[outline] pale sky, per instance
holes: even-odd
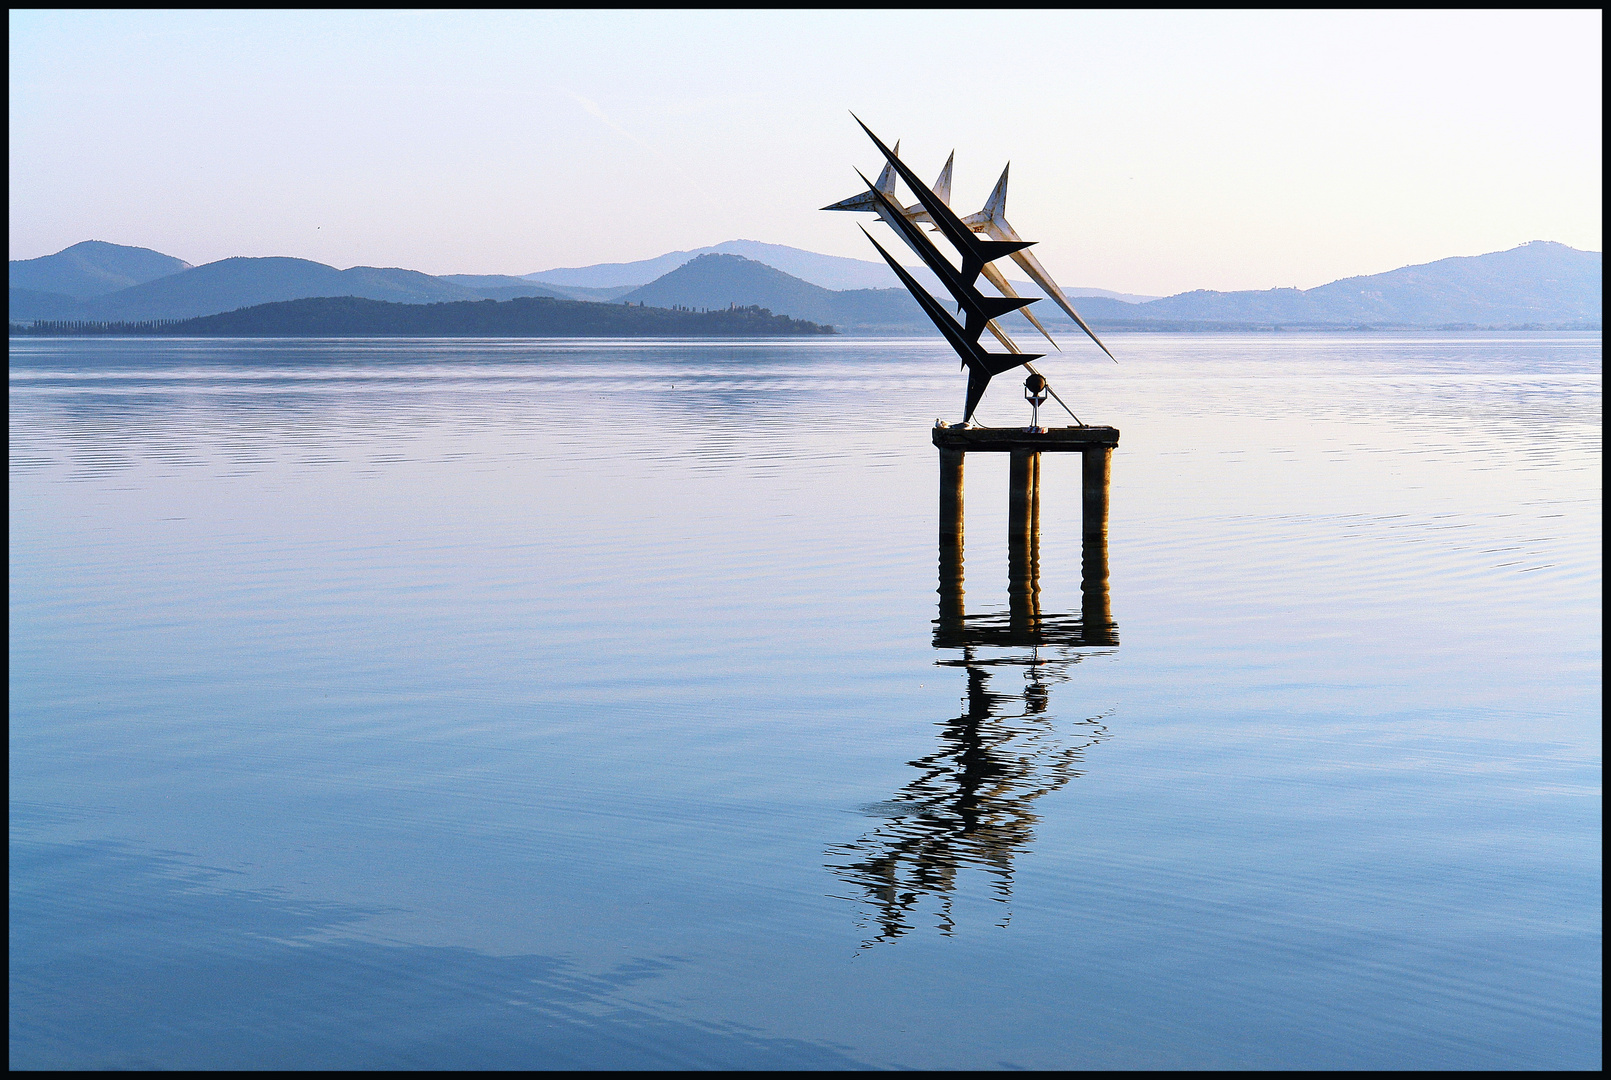
[[[1540,12],[518,12],[10,12],[10,258],[35,258],[88,238],[153,248],[197,264],[235,255],[304,257],[336,265],[400,266],[432,273],[510,273],[641,258],[743,238],[868,259],[877,257],[855,226],[873,218],[816,209],[860,190],[854,167],[874,176],[882,160],[848,114],[853,109],[927,180],[956,149],[955,208],[978,210],[1007,159],[1012,165],[1007,217],[1063,285],[1147,293],[1301,286],[1540,239],[1602,250],[1602,13]]]

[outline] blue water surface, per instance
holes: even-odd
[[[956,647],[937,637],[937,465],[929,427],[960,412],[962,381],[944,344],[925,340],[675,341],[12,339],[10,372],[11,1064],[14,1068],[1596,1068],[1600,1066],[1600,335],[1421,333],[1113,336],[1118,365],[1075,348],[1040,365],[1083,421],[1116,426],[1108,552],[1111,641]],[[985,621],[1008,611],[1007,461],[974,454],[967,459],[966,608]],[[1082,611],[1080,459],[1047,454],[1042,463],[1038,586],[1048,615]],[[979,411],[986,425],[1028,422],[1016,381],[1003,376]]]

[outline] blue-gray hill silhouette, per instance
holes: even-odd
[[[64,294],[13,287],[9,291],[9,306],[12,322],[26,322],[43,319],[48,320],[81,319],[85,317],[86,310],[84,301]]]
[[[905,289],[837,291],[822,288],[754,260],[731,254],[706,254],[697,257],[651,283],[624,295],[622,300],[662,307],[687,307],[695,310],[724,308],[730,305],[757,305],[801,319],[847,327],[889,327],[910,325],[925,317]]]
[[[1555,242],[1535,241],[1509,250],[1468,257],[1454,257],[1374,275],[1347,278],[1308,290],[1288,289],[1231,292],[1193,291],[1137,305],[1118,305],[1094,299],[1080,301],[1081,314],[1100,323],[1213,322],[1229,324],[1307,326],[1598,326],[1602,316],[1602,253],[1582,251]]]
[[[502,275],[461,275],[438,277],[400,268],[355,267],[343,270],[309,260],[285,257],[251,258],[237,257],[193,267],[173,259],[179,271],[88,299],[13,287],[10,296],[11,321],[75,319],[110,321],[135,321],[181,319],[280,301],[325,296],[352,296],[403,303],[425,303],[538,296],[593,300],[611,299],[625,291],[545,286]]]
[[[740,239],[694,250],[670,252],[654,258],[625,263],[602,263],[581,267],[561,268],[524,275],[525,280],[556,286],[627,289],[643,286],[705,254],[734,254],[771,267],[810,284],[835,291],[903,289],[898,279],[883,262],[827,255],[783,245]],[[1158,298],[1087,288],[1071,288],[1066,291],[1071,296],[1097,295],[1135,303]],[[940,287],[925,267],[913,268],[914,277],[936,289]],[[576,297],[580,299],[595,299],[594,295]]]
[[[1470,257],[1457,257],[1374,275],[1346,279],[1308,290],[1286,289],[1232,292],[1196,291],[1136,304],[1102,297],[1077,297],[1076,305],[1094,326],[1170,330],[1254,329],[1267,327],[1448,326],[1528,326],[1593,328],[1601,319],[1601,253],[1580,251],[1558,243],[1536,242],[1505,251]],[[625,298],[652,304],[714,308],[733,303],[758,303],[794,317],[829,322],[848,332],[932,332],[904,289],[826,290],[753,260],[729,254],[705,254],[631,292]],[[1074,324],[1047,302],[1035,309],[1044,322],[1070,332]],[[1003,321],[1011,334],[1036,336],[1026,322],[1012,315]],[[1024,285],[1019,292],[1035,296],[1033,288]]]
[[[521,296],[540,296],[593,301],[609,301],[617,299],[630,291],[630,287],[622,286],[606,288],[596,288],[547,284],[508,275],[439,275],[439,279],[464,287],[492,299],[509,299]]]
[[[51,255],[27,260],[14,260],[9,263],[9,284],[11,288],[65,296],[80,300],[104,295],[190,269],[191,263],[147,248],[132,247],[91,240],[78,243]]]
[[[561,268],[525,275],[526,280],[554,285],[601,287],[641,287],[701,256],[713,254],[737,255],[766,265],[813,285],[831,290],[899,287],[898,279],[881,263],[822,254],[788,246],[745,240],[732,240],[719,244],[686,251],[673,251],[657,257],[625,263],[604,263],[581,267]]]
[[[217,261],[121,291],[88,303],[86,318],[108,320],[183,319],[272,302],[320,296],[353,296],[404,303],[423,303],[480,298],[477,293],[419,272],[392,268],[356,267],[343,271],[309,260],[282,257],[256,258],[238,257]]]
[[[837,290],[817,285],[757,259],[720,251],[683,259],[635,289],[574,284],[547,284],[504,275],[433,276],[398,268],[355,267],[345,270],[295,258],[234,258],[195,267],[148,249],[87,242],[48,257],[12,263],[10,321],[59,320],[135,321],[190,318],[287,300],[342,296],[415,304],[542,295],[579,300],[616,300],[624,294],[634,302],[699,310],[756,305],[799,319],[831,324],[848,332],[932,334],[932,329],[904,288]],[[1075,298],[1081,313],[1097,328],[1179,330],[1381,326],[1597,328],[1602,314],[1602,255],[1542,240],[1501,252],[1454,258],[1333,282],[1316,288],[1229,292],[1196,291],[1136,304],[1094,295]],[[78,296],[40,284],[86,289],[103,288],[113,273],[160,275],[101,295]],[[1051,304],[1035,308],[1046,324],[1072,334],[1074,325]],[[1022,318],[1007,316],[1009,333],[1037,337]],[[742,241],[762,254],[797,250]]]

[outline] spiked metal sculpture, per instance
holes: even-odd
[[[898,156],[898,150],[891,150],[857,119],[887,161],[876,184],[859,173],[868,191],[823,209],[873,211],[905,241],[950,293],[963,320],[962,326],[863,229],[868,238],[958,354],[969,375],[963,422],[967,424],[992,377],[1044,355],[1023,353],[995,323],[1000,316],[1025,308],[1040,298],[1019,298],[991,263],[1010,255],[1051,284],[1048,293],[1062,294],[1036,260],[1022,261],[1031,242],[1022,241],[1001,216],[1005,195],[1005,172],[987,208],[965,222],[948,207],[953,156],[932,189],[923,186]],[[955,248],[962,266],[953,266],[919,226],[927,222]],[[918,204],[904,209],[893,198],[896,177],[904,181],[918,197]],[[978,342],[986,327],[1010,350],[1005,354],[987,353]],[[995,297],[982,295],[975,284],[982,275],[1003,294]],[[1050,336],[1031,315],[1031,321],[1050,341]],[[974,231],[987,232],[991,239],[975,237]],[[982,223],[969,227],[974,218]]]
[[[899,233],[901,232],[881,201],[872,192],[864,192],[823,208],[825,210],[856,211],[872,211]],[[954,151],[931,190],[943,203],[949,204],[954,157]],[[981,272],[1003,296],[1016,297],[1016,293],[993,265],[986,265]],[[880,192],[893,198],[896,174],[892,166],[886,163],[874,187]],[[987,327],[995,338],[1012,353],[1022,351],[995,320],[989,320]],[[899,212],[914,224],[932,223],[928,213],[919,202],[903,209]],[[1032,313],[1022,308],[1021,313],[1056,347],[1056,343]],[[899,156],[899,141],[894,146],[894,155]],[[963,219],[965,224],[971,219]]]
[[[979,212],[960,219],[962,224],[997,241],[1022,242],[1005,217],[1008,167],[1003,172],[985,205]],[[1077,313],[1060,287],[1029,250],[1020,250],[1010,255],[1039,287],[1063,309],[1112,360],[1112,354]],[[864,193],[822,208],[826,210],[873,211],[895,228],[871,193]],[[949,205],[954,158],[954,150],[931,191],[943,203]],[[993,265],[985,264],[982,275],[1005,297],[1017,297],[1014,288]],[[925,206],[921,202],[900,210],[901,214],[915,224],[933,224]],[[895,176],[894,165],[886,164],[875,187],[893,198]],[[1002,345],[1012,352],[1020,352],[1019,348],[994,319],[986,326]],[[1054,347],[1061,348],[1031,311],[1022,308],[1021,313]],[[898,158],[899,145],[897,141],[893,153]]]

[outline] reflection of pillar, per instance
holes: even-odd
[[[1009,527],[1009,615],[1014,634],[1038,630],[1039,617],[1038,552],[1038,505],[1039,453],[1015,450],[1010,452]]]
[[[1083,450],[1083,476],[1082,493],[1083,515],[1083,532],[1085,537],[1106,536],[1108,523],[1111,447],[1091,447]]]
[[[1113,645],[1117,643],[1114,637],[1110,603],[1107,543],[1111,452],[1111,447],[1093,447],[1083,451],[1082,484],[1083,524],[1082,560],[1082,623],[1084,640],[1087,645]]]
[[[1081,618],[1083,643],[1087,645],[1117,645],[1112,618],[1109,585],[1107,537],[1105,532],[1095,535],[1088,533],[1084,536],[1082,546],[1082,572],[1081,579],[1082,607]]]
[[[963,500],[964,452],[941,449],[940,454],[939,532],[940,619],[943,626],[960,629],[965,610],[963,583]]]

